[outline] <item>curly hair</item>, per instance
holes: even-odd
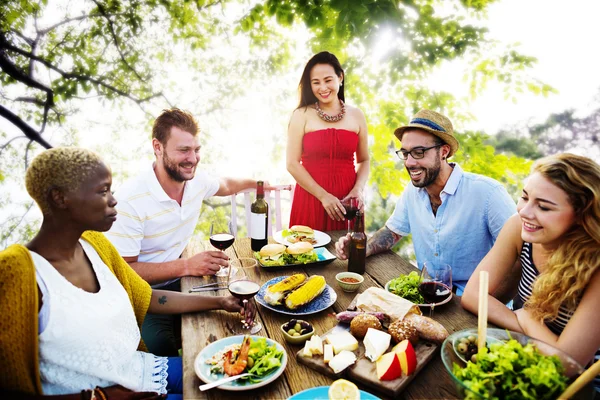
[[[567,153],[542,158],[532,166],[532,172],[539,173],[567,194],[576,216],[576,223],[563,237],[558,247],[548,258],[546,270],[540,274],[533,287],[532,295],[525,304],[535,318],[542,320],[553,320],[557,318],[560,306],[563,305],[571,310],[575,310],[586,286],[595,272],[600,268],[600,165],[588,158]]]
[[[195,136],[199,133],[199,127],[197,122],[191,113],[175,108],[165,109],[154,122],[152,130],[152,137],[156,139],[165,146],[169,138],[171,129],[174,126],[186,132],[188,132]]]
[[[51,189],[58,188],[66,191],[77,190],[84,181],[95,171],[99,164],[103,162],[99,155],[87,149],[71,147],[57,147],[45,151],[34,158],[26,172],[26,188],[29,194],[36,202],[44,215],[51,215],[51,208],[47,198]]]

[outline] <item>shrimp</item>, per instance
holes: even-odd
[[[247,366],[248,362],[248,354],[250,346],[250,336],[246,335],[243,341],[235,363],[231,364],[231,350],[226,353],[225,356],[223,367],[224,372],[229,376],[233,376],[241,374]]]

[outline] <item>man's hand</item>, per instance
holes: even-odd
[[[187,274],[190,276],[201,276],[214,275],[220,270],[221,266],[226,267],[229,265],[229,257],[224,252],[218,251],[204,251],[193,256],[187,259]]]
[[[336,242],[335,246],[336,252],[337,257],[342,260],[346,260],[348,257],[349,251],[349,247],[351,235],[349,233],[344,236],[340,237],[340,239]]]

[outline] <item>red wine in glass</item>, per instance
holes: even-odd
[[[424,298],[426,302],[432,304],[439,303],[449,297],[451,293],[451,289],[447,286],[442,283],[433,281],[425,281],[419,284],[418,290]]]
[[[358,209],[358,207],[353,207],[349,206],[351,207],[345,207],[346,210],[345,219],[349,221],[354,219],[356,216]]]
[[[355,219],[357,213],[359,209],[359,203],[358,198],[352,197],[341,201],[341,205],[342,204],[346,212],[344,216],[347,221],[348,233],[350,233],[350,221]]]
[[[230,247],[234,242],[235,239],[233,235],[228,233],[218,233],[210,236],[210,244],[219,250],[223,251]]]
[[[258,283],[248,280],[237,280],[239,281],[234,281],[229,284],[228,288],[230,292],[233,296],[238,298],[242,300],[248,300],[255,296],[260,290],[260,286]]]

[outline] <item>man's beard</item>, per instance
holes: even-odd
[[[415,182],[411,177],[411,181],[415,187],[421,188],[426,187],[433,183],[439,175],[441,168],[441,163],[438,157],[436,157],[436,162],[432,167],[426,168],[420,168],[423,172],[422,176],[418,182]],[[410,171],[407,166],[407,170],[410,177]]]
[[[165,151],[163,155],[163,163],[165,170],[170,177],[177,182],[185,182],[194,178],[187,178],[180,173],[178,167],[183,165],[181,164],[177,164],[169,159]],[[185,165],[192,165],[191,163]],[[195,168],[194,171],[195,173]]]

